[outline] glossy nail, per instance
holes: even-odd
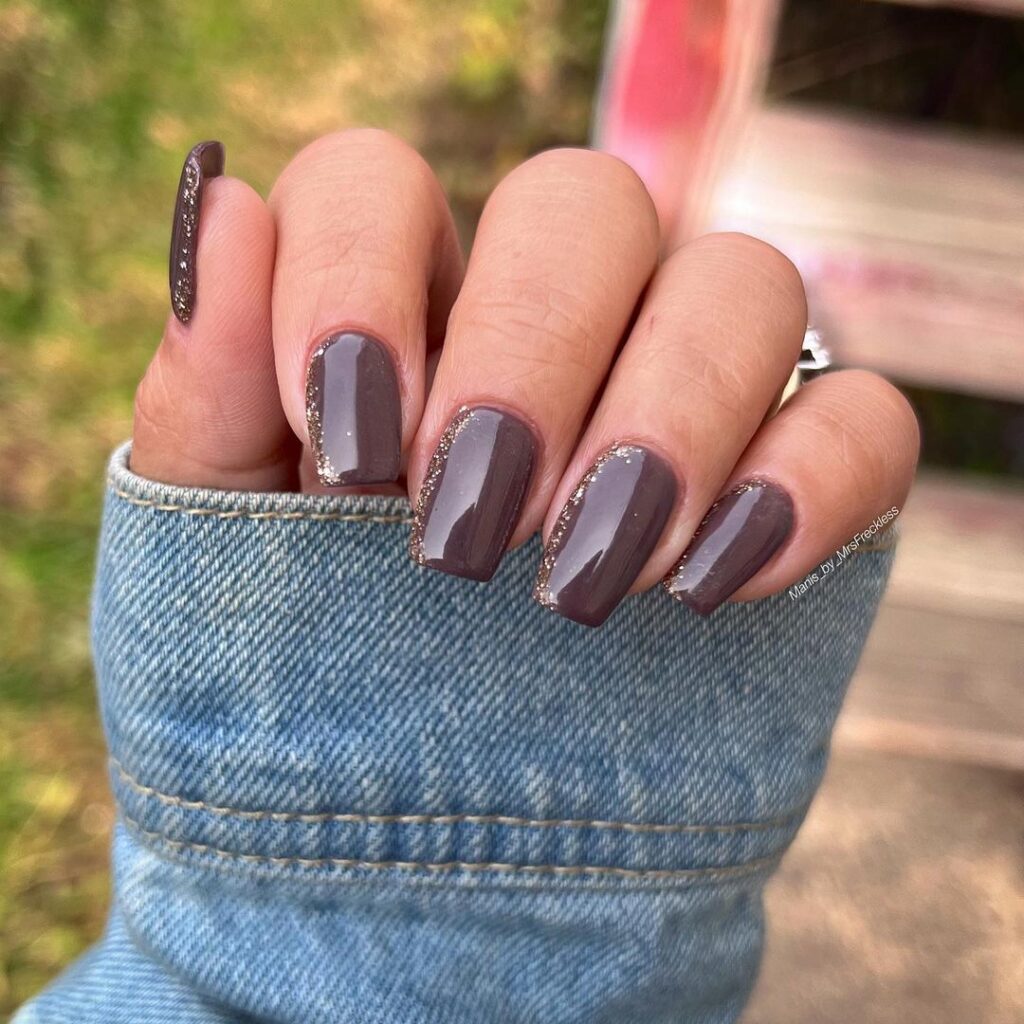
[[[196,300],[196,252],[200,213],[206,181],[223,174],[225,160],[224,147],[219,141],[206,141],[196,145],[187,156],[181,173],[173,219],[169,266],[169,281],[172,310],[181,324],[187,324],[192,316]]]
[[[535,599],[548,608],[583,625],[597,626],[604,622],[631,587],[656,546],[676,500],[677,484],[673,471],[662,458],[644,447],[622,444],[609,450],[597,461],[581,481],[560,514],[545,550],[534,593]]]
[[[700,614],[709,615],[756,574],[778,549],[789,535],[793,521],[793,506],[791,497],[778,486],[759,480],[752,480],[742,484],[724,496],[711,508],[678,564],[663,582],[669,594]]]
[[[419,496],[410,546],[411,557],[421,564],[451,574],[481,581],[489,580],[497,569],[516,525],[533,475],[537,445],[531,428],[512,414],[488,407],[463,408],[448,425],[433,456]]]
[[[401,400],[397,374],[391,354],[381,342],[360,332],[346,331],[331,335],[314,350],[309,363],[306,385],[306,409],[309,438],[320,481],[327,487],[392,482],[398,478],[401,460]]]

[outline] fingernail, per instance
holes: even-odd
[[[557,613],[584,625],[597,626],[604,622],[632,586],[655,547],[675,503],[677,488],[675,474],[663,459],[644,447],[620,444],[602,455],[580,482],[560,514],[545,550],[534,592],[535,599]]]
[[[512,414],[488,407],[462,408],[447,427],[433,456],[419,496],[410,546],[411,557],[418,563],[451,574],[481,581],[490,580],[499,565],[516,525],[533,473],[537,444],[531,428]]]
[[[336,333],[324,340],[312,354],[307,372],[306,393],[307,424],[311,447],[321,483],[332,487],[391,482],[398,478],[401,460],[401,401],[397,373],[392,356],[382,343],[367,335],[355,331]]]
[[[206,180],[223,175],[225,158],[223,145],[216,140],[198,143],[190,152],[184,163],[179,184],[173,220],[169,267],[169,280],[172,310],[181,324],[187,324],[192,316],[196,299],[196,250],[201,206]]]
[[[778,486],[759,480],[751,480],[730,491],[711,508],[678,564],[666,578],[664,585],[669,594],[700,614],[709,615],[740,588],[771,558],[789,534],[793,520],[793,506],[791,497]]]

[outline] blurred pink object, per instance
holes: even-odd
[[[758,96],[771,50],[778,7],[777,0],[626,0],[616,5],[609,39],[594,134],[595,145],[622,158],[639,173],[655,200],[666,240],[687,238],[700,231],[706,220],[712,186],[722,159],[737,139],[748,109]]]

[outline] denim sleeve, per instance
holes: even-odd
[[[762,888],[802,821],[824,769],[832,726],[883,589],[893,554],[888,536],[858,551],[797,599],[782,595],[699,618],[656,590],[629,600],[600,630],[587,630],[544,611],[529,599],[540,548],[533,542],[511,553],[489,586],[420,569],[407,557],[408,505],[399,499],[215,492],[164,487],[131,474],[126,446],[111,462],[94,603],[94,650],[118,818],[113,845],[114,897],[107,932],[96,947],[15,1018],[18,1024],[273,1022],[277,1024],[588,1024],[735,1021],[755,980],[763,940]]]

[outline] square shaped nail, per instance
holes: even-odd
[[[511,538],[532,479],[537,445],[532,430],[516,416],[498,409],[483,406],[461,409],[446,429],[433,456],[419,496],[410,546],[411,557],[422,565],[462,577],[483,581],[492,578]]]
[[[534,593],[535,599],[547,608],[584,625],[597,626],[603,623],[630,589],[657,544],[677,498],[676,476],[666,461],[647,448],[636,445],[618,445],[601,456],[582,479],[559,516],[545,550]]]
[[[776,485],[762,480],[750,480],[733,489],[712,506],[677,565],[663,583],[670,595],[700,614],[709,614],[716,609],[757,573],[785,541],[791,531],[793,520],[793,503],[788,493]]]
[[[363,333],[347,331],[331,335],[314,350],[308,367],[306,389],[306,409],[309,438],[320,481],[328,487],[393,482],[400,473],[402,417],[398,378],[392,355],[383,343]]]

